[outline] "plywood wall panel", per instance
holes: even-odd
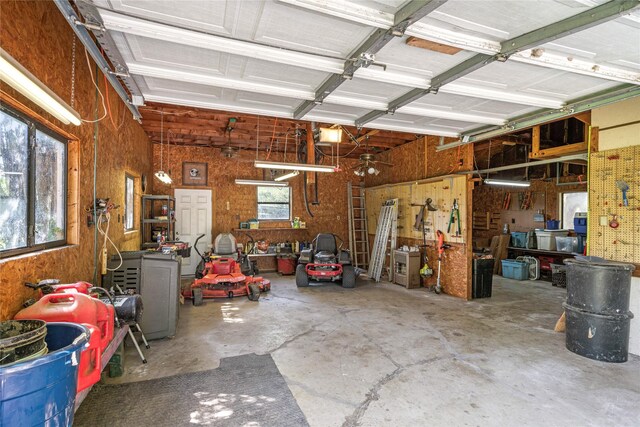
[[[512,188],[487,185],[476,185],[473,191],[473,212],[481,212],[500,213],[500,227],[496,230],[474,230],[473,237],[485,239],[501,233],[503,224],[507,223],[511,231],[527,231],[534,228],[545,228],[544,223],[532,221],[534,214],[539,210],[543,211],[546,220],[560,218],[560,199],[562,192],[586,191],[586,185],[580,184],[558,186],[554,179],[549,181],[537,180],[531,181],[531,186],[527,189],[517,190]],[[527,191],[532,191],[532,209],[521,210],[518,201],[519,194],[523,194]],[[503,199],[506,192],[511,193],[511,204],[508,210],[503,209]],[[561,178],[562,181],[576,178]]]
[[[78,127],[64,125],[4,83],[0,83],[0,89],[43,117],[78,138],[77,201],[80,213],[75,244],[62,248],[0,260],[0,320],[12,317],[20,308],[24,300],[35,296],[31,290],[23,286],[24,282],[53,277],[66,282],[81,280],[91,281],[93,276],[94,228],[86,225],[84,209],[93,203],[94,123],[85,123]],[[72,48],[75,35],[52,1],[1,1],[0,6],[0,45],[19,62],[66,102],[71,104],[71,86]],[[97,197],[109,197],[122,208],[114,212],[110,236],[122,250],[139,249],[139,235],[135,232],[125,234],[122,219],[124,200],[124,176],[126,172],[137,178],[143,174],[152,175],[151,146],[139,123],[133,121],[129,112],[113,90],[109,88],[108,93],[114,125],[108,117],[99,122],[97,128]],[[96,91],[91,79],[81,43],[78,40],[76,48],[76,72],[74,106],[83,119],[95,118]],[[107,94],[103,74],[98,74],[98,84],[103,94]],[[136,194],[140,194],[140,181],[137,180]],[[103,112],[101,104],[97,99],[100,116]],[[91,61],[91,68],[95,75],[95,64]]]
[[[357,163],[355,160],[341,160],[341,171],[336,173],[318,173],[318,195],[319,205],[309,205],[313,218],[307,212],[304,205],[303,188],[303,175],[301,174],[289,180],[292,190],[293,211],[292,215],[307,223],[307,230],[285,231],[268,231],[269,227],[289,227],[289,222],[267,221],[261,222],[260,229],[247,232],[234,231],[241,222],[257,217],[257,191],[255,186],[235,185],[235,179],[263,179],[263,170],[254,167],[255,152],[241,151],[236,158],[229,159],[222,156],[219,148],[203,147],[171,147],[167,158],[167,149],[165,144],[164,149],[164,170],[169,172],[174,182],[171,186],[164,185],[157,180],[153,180],[154,194],[173,194],[174,188],[211,188],[214,194],[213,219],[213,236],[225,232],[232,232],[241,244],[250,241],[249,236],[256,240],[267,240],[275,242],[311,241],[319,232],[329,232],[337,235],[345,241],[345,248],[348,247],[348,225],[347,182],[358,183],[358,177],[353,174],[353,169]],[[208,187],[186,187],[182,185],[182,162],[203,162],[208,164]],[[154,158],[155,168],[160,168],[160,145],[154,144]],[[269,160],[282,161],[282,154],[274,153]],[[308,196],[310,202],[314,198],[313,187],[309,185]]]

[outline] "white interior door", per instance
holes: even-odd
[[[182,241],[187,242],[193,247],[196,239],[201,234],[205,235],[198,243],[197,248],[202,254],[208,249],[212,242],[211,228],[212,224],[212,194],[211,190],[175,189],[176,209],[176,224],[177,238]],[[194,249],[192,249],[191,257],[183,258],[182,263],[182,276],[195,275],[195,270],[200,260]]]

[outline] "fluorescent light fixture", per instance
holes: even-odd
[[[296,170],[285,174],[283,174],[274,178],[274,181],[278,181],[278,182],[286,180],[296,176],[300,173]]]
[[[529,187],[531,182],[527,181],[520,181],[504,180],[490,179],[486,179],[485,178],[484,183],[490,185],[504,186],[525,187]]]
[[[343,132],[341,128],[338,127],[334,128],[323,128],[319,128],[320,133],[319,140],[320,142],[335,143],[340,143],[342,140],[342,136]]]
[[[255,160],[254,165],[257,168],[269,169],[282,170],[295,170],[299,171],[320,172],[335,172],[335,167],[330,165],[317,165],[307,164],[291,163],[275,162]]]
[[[235,184],[242,185],[268,186],[280,187],[284,187],[288,186],[288,182],[281,182],[261,180],[239,179],[235,179]]]
[[[73,124],[78,126],[82,123],[79,114],[76,112],[51,90],[20,64],[4,50],[0,47],[0,79],[8,84],[51,114],[65,124]]]
[[[171,182],[173,182],[171,178],[168,174],[161,170],[159,170],[154,174],[156,178],[160,180],[163,183],[168,185],[173,183]]]

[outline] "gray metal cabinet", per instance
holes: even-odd
[[[181,259],[175,255],[155,254],[146,254],[142,257],[141,266],[141,279],[140,292],[144,306],[141,327],[148,339],[158,339],[175,335],[179,316],[180,273]]]

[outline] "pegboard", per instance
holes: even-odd
[[[591,154],[590,160],[589,193],[589,255],[598,256],[611,260],[634,263],[640,263],[640,145],[626,148],[603,151]],[[630,188],[627,192],[628,206],[624,206],[622,192],[616,184],[616,180],[624,180]],[[615,214],[618,224],[618,228],[613,228],[609,225],[613,219]]]
[[[424,205],[426,198],[432,198],[432,203],[438,210],[434,212],[426,212],[425,226],[427,230],[426,236],[428,240],[436,240],[435,230],[441,230],[445,235],[445,242],[464,243],[464,235],[466,234],[467,180],[465,176],[445,178],[439,181],[417,182],[370,188],[366,189],[366,200],[369,234],[375,234],[379,212],[383,202],[389,198],[399,198],[398,223],[398,237],[422,240],[422,231],[414,229],[416,218],[420,211],[420,205]],[[451,233],[447,233],[453,199],[457,199],[460,216],[460,236],[454,236],[458,228],[455,222],[451,227]]]

